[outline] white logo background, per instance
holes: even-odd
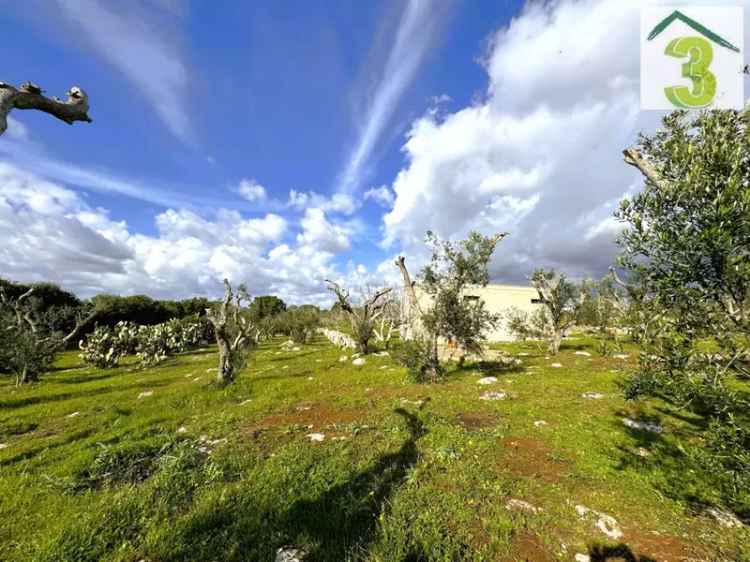
[[[678,37],[700,36],[705,38],[711,43],[714,57],[709,69],[717,78],[717,91],[712,103],[707,107],[715,109],[743,109],[745,105],[743,71],[744,63],[743,8],[734,6],[714,7],[687,7],[683,6],[665,7],[644,7],[641,12],[641,108],[648,110],[672,110],[677,109],[664,94],[665,87],[684,85],[692,89],[691,79],[682,77],[682,66],[687,60],[666,55],[665,50],[670,41]],[[675,20],[655,38],[649,41],[647,36],[660,22],[676,10],[679,11],[740,49],[739,53],[715,43],[682,21]]]

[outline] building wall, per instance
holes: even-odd
[[[500,314],[501,319],[496,328],[486,335],[489,341],[510,341],[514,339],[507,329],[506,314],[512,307],[527,312],[534,312],[541,305],[531,301],[538,298],[537,291],[532,287],[508,285],[491,284],[484,287],[473,287],[465,291],[465,297],[477,297],[483,300],[488,310],[493,313]],[[418,297],[421,302],[428,297],[418,290]]]
[[[467,297],[476,296],[483,300],[487,309],[491,312],[501,315],[501,321],[494,330],[487,334],[488,341],[509,341],[514,339],[507,329],[506,314],[512,308],[532,313],[541,305],[531,301],[538,298],[538,293],[534,288],[521,286],[491,284],[484,287],[478,287],[465,291]]]

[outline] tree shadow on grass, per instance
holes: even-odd
[[[29,449],[14,456],[6,459],[0,460],[0,467],[7,466],[23,461],[31,459],[42,453],[45,453],[53,449],[65,446],[76,441],[88,438],[96,432],[92,427],[81,431],[70,433],[63,437],[52,442],[46,442],[42,445]]]
[[[156,388],[169,385],[171,381],[149,381],[148,384],[140,382],[116,386],[108,386],[74,392],[68,392],[56,394],[30,396],[22,398],[12,399],[0,401],[0,410],[11,409],[50,402],[55,402],[87,397],[99,396],[133,389]]]
[[[296,501],[286,508],[277,509],[276,502],[261,500],[254,494],[246,494],[240,490],[232,499],[205,510],[176,532],[172,538],[171,555],[158,559],[171,560],[223,560],[227,561],[254,560],[273,560],[277,549],[287,546],[306,549],[305,562],[339,562],[357,557],[369,549],[375,537],[379,517],[387,507],[387,503],[419,458],[416,442],[427,432],[418,416],[400,408],[394,411],[406,420],[409,436],[397,451],[379,457],[367,468],[340,485],[333,486],[315,498]]]
[[[448,371],[448,376],[459,376],[469,374],[473,374],[479,371],[485,376],[505,375],[514,374],[520,374],[526,372],[526,367],[522,364],[508,364],[500,361],[486,360],[472,362],[467,362],[462,365],[457,364]]]
[[[66,376],[62,375],[53,379],[48,379],[56,384],[74,384],[91,382],[104,380],[116,377],[123,376],[125,373],[119,370],[110,370],[109,372],[97,374],[87,374]]]
[[[648,556],[635,554],[629,546],[621,543],[615,546],[606,546],[594,545],[590,546],[588,552],[591,562],[605,562],[609,561],[636,562],[656,562],[656,560]]]
[[[318,354],[317,350],[310,350],[303,352],[288,352],[277,357],[274,357],[268,360],[269,362],[289,361],[297,359],[303,357]]]
[[[717,486],[716,475],[699,465],[685,449],[685,445],[700,432],[700,422],[691,421],[680,430],[669,433],[658,433],[630,427],[625,428],[633,446],[621,445],[617,446],[621,453],[617,470],[632,470],[651,475],[653,479],[655,489],[667,497],[685,504],[688,511],[694,514],[704,513],[707,507],[729,502],[729,498],[723,497]],[[626,416],[626,412],[617,412],[622,416]],[[647,421],[651,418],[638,418]],[[668,411],[668,415],[674,415]]]
[[[284,526],[290,531],[290,540],[300,536],[307,537],[316,545],[309,551],[308,560],[344,561],[349,553],[365,551],[373,538],[378,518],[386,507],[386,503],[418,460],[417,441],[427,432],[417,416],[399,407],[394,411],[405,419],[410,436],[398,451],[381,457],[368,469],[356,475],[352,480],[331,489],[317,499],[297,502],[288,512]]]

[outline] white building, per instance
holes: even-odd
[[[538,293],[533,287],[512,285],[490,284],[484,287],[471,287],[465,291],[464,298],[471,299],[482,299],[489,312],[500,315],[501,319],[496,328],[487,334],[488,341],[510,341],[514,339],[507,328],[507,313],[513,308],[527,312],[532,313],[540,306]],[[426,296],[422,293],[418,292],[420,302]]]

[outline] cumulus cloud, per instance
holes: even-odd
[[[331,301],[322,279],[342,275],[333,262],[337,253],[350,247],[351,228],[328,219],[322,209],[308,209],[301,221],[297,236],[290,239],[290,225],[284,217],[271,213],[255,217],[246,217],[234,210],[221,209],[207,217],[186,209],[168,209],[155,216],[155,234],[135,233],[125,222],[112,220],[106,210],[91,207],[76,191],[6,163],[0,163],[0,261],[4,267],[4,275],[20,281],[53,281],[83,296],[104,292],[127,294],[143,293],[162,298],[181,298],[198,295],[220,296],[222,279],[226,277],[235,282],[246,282],[254,294],[277,294],[291,303],[326,303]]]
[[[327,220],[323,209],[317,208],[311,208],[306,211],[304,216],[301,221],[302,231],[297,237],[299,244],[303,246],[320,251],[335,254],[349,249],[350,245],[349,234],[343,226],[333,224]]]
[[[364,193],[364,200],[372,200],[380,205],[384,207],[390,207],[393,205],[395,198],[393,193],[387,186],[383,185],[379,187],[373,187]]]
[[[637,131],[654,127],[659,116],[639,112],[639,3],[614,0],[560,0],[552,2],[528,3],[520,15],[494,35],[483,63],[489,80],[484,101],[440,116],[431,110],[413,123],[403,148],[408,162],[391,184],[396,197],[391,211],[384,216],[384,247],[399,246],[414,255],[420,255],[424,233],[429,229],[444,237],[461,237],[474,228],[486,233],[510,230],[511,236],[499,246],[491,268],[495,280],[521,282],[536,266],[559,267],[574,275],[601,274],[617,252],[613,240],[620,226],[610,217],[620,197],[642,185],[636,172],[622,162],[621,151],[635,140]]]
[[[237,187],[237,191],[241,196],[249,201],[253,202],[262,200],[266,198],[266,191],[264,187],[254,179],[242,179]]]
[[[4,265],[4,274],[35,281],[55,279],[68,283],[71,279],[68,273],[72,271],[82,272],[75,284],[79,287],[87,286],[95,276],[110,274],[125,274],[123,263],[132,257],[132,251],[121,238],[120,225],[109,220],[103,211],[92,211],[72,192],[57,185],[47,182],[7,164],[0,163],[0,237],[4,241],[0,248],[0,260]]]

